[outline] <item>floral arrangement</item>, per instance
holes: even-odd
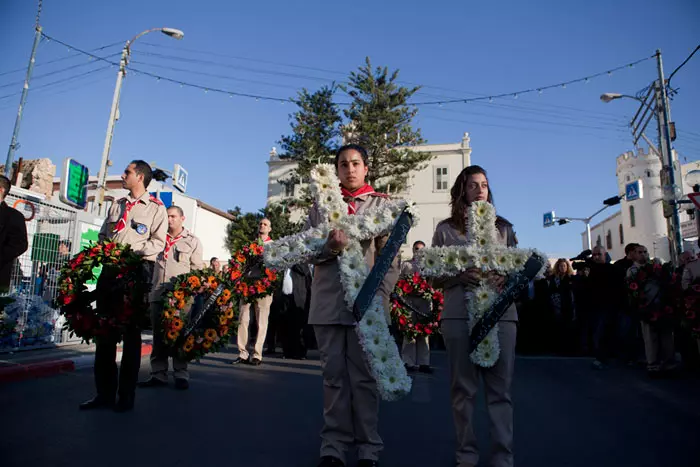
[[[144,280],[143,258],[132,251],[129,245],[106,241],[101,241],[87,246],[61,268],[59,279],[59,291],[56,303],[65,319],[65,328],[88,343],[96,337],[110,335],[120,340],[124,330],[133,327],[142,327],[148,322],[148,293],[150,289],[150,280]],[[103,280],[94,291],[88,292],[86,282],[95,279],[94,269],[100,267]],[[92,308],[93,301],[98,301],[98,307]]]
[[[264,253],[266,264],[278,269],[290,268],[293,264],[308,262],[321,253],[331,229],[341,229],[348,235],[349,246],[338,258],[340,269],[340,279],[345,295],[345,303],[351,308],[369,273],[369,268],[365,261],[360,241],[388,234],[405,208],[417,219],[418,213],[414,206],[405,200],[389,201],[382,206],[365,210],[362,214],[349,215],[340,190],[340,182],[335,173],[335,168],[329,164],[322,164],[315,167],[311,172],[310,192],[314,198],[320,214],[327,222],[301,233],[281,239],[267,245]],[[381,397],[385,400],[395,400],[410,392],[411,382],[399,355],[397,346],[390,334],[381,297],[376,296],[362,319],[355,328],[371,371],[376,381]]]
[[[262,268],[264,247],[263,241],[259,239],[245,246],[240,250],[234,254],[229,263],[229,277],[233,284],[233,289],[242,299],[246,303],[252,303],[260,298],[271,294],[278,276],[274,269],[264,268],[262,277],[254,277],[251,273],[257,268]]]
[[[693,281],[693,283],[684,291],[682,303],[683,319],[684,325],[688,327],[696,339],[700,339],[700,278]]]
[[[398,297],[412,296],[420,298],[430,303],[430,316],[426,322],[413,322],[413,312],[396,298],[392,299],[392,317],[397,325],[399,330],[404,336],[410,340],[414,340],[419,337],[431,335],[439,330],[439,322],[444,302],[444,298],[442,292],[433,288],[416,272],[410,277],[400,279],[397,283],[394,290],[394,295]]]
[[[162,300],[161,329],[163,333],[163,340],[179,358],[188,361],[198,359],[208,353],[217,351],[225,346],[234,328],[234,303],[230,286],[226,283],[223,276],[212,269],[207,268],[177,276],[171,280],[172,289],[164,293]],[[201,300],[203,307],[211,301],[209,310],[200,310],[197,324],[193,323],[189,308],[197,300]],[[223,284],[222,290],[216,290]]]
[[[454,277],[469,269],[478,269],[483,273],[494,272],[505,275],[518,273],[522,271],[528,258],[535,253],[546,259],[545,255],[532,249],[509,248],[499,243],[496,228],[496,214],[494,206],[485,201],[476,201],[469,206],[466,218],[466,232],[467,244],[463,246],[424,248],[419,252],[417,258],[421,275],[425,277]],[[497,292],[486,282],[482,282],[479,286],[473,289],[465,289],[465,300],[467,308],[470,331],[478,321],[482,319],[498,296]],[[487,336],[470,355],[471,360],[476,364],[483,367],[492,367],[497,362],[500,355],[500,345],[498,337],[498,325],[496,325]],[[544,266],[537,276],[542,276],[545,270]]]
[[[629,302],[631,307],[644,322],[655,323],[666,322],[673,319],[677,304],[674,297],[680,297],[679,281],[677,275],[658,261],[650,262],[642,266],[635,265],[630,268],[626,280]]]

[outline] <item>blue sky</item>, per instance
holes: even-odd
[[[163,1],[88,2],[75,0],[45,0],[41,22],[47,34],[79,48],[92,49],[115,43],[97,54],[116,55],[125,41],[144,29],[163,25],[186,31],[182,42],[155,33],[141,39],[133,46],[132,66],[170,78],[233,91],[286,98],[302,87],[314,89],[333,80],[341,81],[369,55],[374,64],[400,69],[400,80],[425,86],[415,101],[497,94],[542,86],[593,74],[652,55],[657,48],[662,48],[667,75],[699,44],[700,3],[692,0],[673,0],[662,4],[646,0],[568,2],[554,1],[431,2],[417,1],[293,2]],[[499,212],[514,223],[522,246],[533,246],[555,255],[575,255],[580,249],[582,224],[542,229],[542,213],[554,209],[561,215],[584,217],[600,208],[602,200],[616,194],[615,157],[633,146],[625,125],[637,107],[633,101],[599,102],[601,92],[635,93],[657,77],[653,59],[632,68],[568,87],[489,102],[421,108],[415,123],[429,143],[457,142],[466,130],[472,135],[473,162],[488,168]],[[178,162],[190,171],[189,193],[223,209],[239,205],[246,210],[255,210],[265,205],[268,151],[289,128],[288,116],[294,106],[196,90],[136,74],[126,76],[112,151],[115,174],[132,158],[141,158],[167,168]],[[76,54],[53,41],[40,44],[33,83],[23,119],[18,157],[51,157],[56,163],[71,155],[98,171],[117,70],[79,56],[48,64],[44,63]],[[32,44],[36,5],[33,1],[7,0],[0,2],[0,135],[4,157],[14,123],[24,72],[5,73],[25,68]],[[678,127],[677,149],[690,161],[700,157],[700,53],[673,78],[673,86],[681,89],[672,104],[672,116]],[[95,70],[90,74],[42,88],[38,86]],[[82,66],[52,74],[73,65]]]

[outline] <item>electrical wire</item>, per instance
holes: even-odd
[[[78,52],[79,53],[72,54],[68,56],[55,59],[44,62],[36,63],[34,66],[35,68],[63,61],[77,57],[85,55],[85,54]],[[98,52],[105,49],[113,47],[116,45],[124,45],[124,40],[119,42],[115,42],[92,50],[92,52]],[[27,68],[26,67],[16,69],[3,72],[0,72],[0,76],[20,72],[26,72]]]
[[[672,72],[666,80],[666,84],[669,85],[672,78],[695,54],[699,49],[700,51],[700,45],[698,45],[688,57]]]
[[[70,70],[94,64],[91,60],[87,62],[81,63],[70,66],[42,74],[32,77],[32,81],[41,80],[47,77],[62,73]],[[24,80],[11,83],[0,85],[0,88],[2,88],[24,84]],[[112,57],[120,54],[118,53],[104,57],[107,58]]]
[[[89,75],[111,68],[111,65],[105,65],[105,66],[98,68],[79,74],[57,80],[52,82],[37,86],[33,87],[32,86],[32,90],[36,90],[48,87],[67,82],[75,80],[81,77]],[[9,94],[0,96],[0,100],[4,99],[21,94],[21,92],[18,92]]]

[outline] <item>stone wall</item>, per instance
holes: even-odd
[[[50,199],[53,191],[53,181],[56,171],[56,166],[47,158],[41,158],[43,159],[23,160],[21,168],[22,179],[19,187],[44,195]],[[0,173],[4,173],[4,165],[0,165]]]

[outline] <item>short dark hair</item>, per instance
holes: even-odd
[[[3,195],[1,196],[6,196],[10,191],[11,184],[10,179],[2,175],[0,175],[0,187],[3,191]]]
[[[413,249],[415,249],[417,245],[423,245],[425,247],[426,245],[424,241],[418,240],[413,243]]]
[[[363,162],[365,166],[369,166],[369,159],[367,151],[363,146],[356,144],[347,144],[342,146],[337,150],[334,161],[334,164],[337,168],[339,158],[342,153],[346,151],[351,150],[357,151],[361,155]]]
[[[636,243],[630,243],[626,245],[624,251],[625,251],[625,255],[627,255],[633,251],[638,247],[641,246],[640,244]]]
[[[218,257],[212,257],[210,260],[210,264],[215,261],[218,260]]]
[[[144,186],[146,189],[149,185],[153,177],[153,172],[151,166],[146,162],[142,160],[132,160],[130,164],[132,164],[136,167],[134,169],[137,174],[143,175],[143,180]]]
[[[184,217],[184,212],[180,206],[174,205],[172,205],[168,207],[167,210],[171,210],[172,209],[177,210],[180,216],[183,217]]]

